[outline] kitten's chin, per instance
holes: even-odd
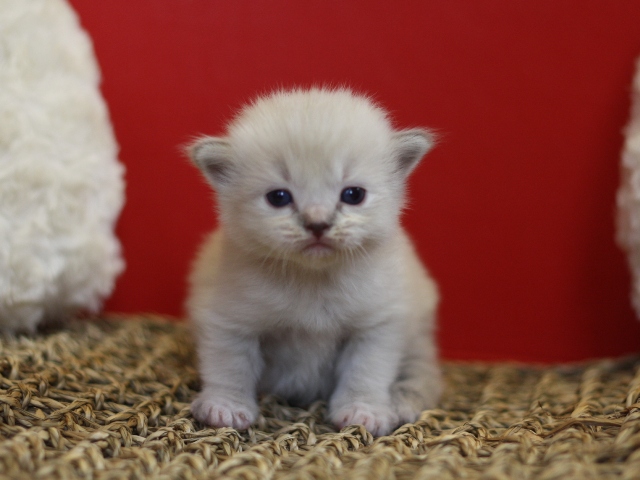
[[[323,268],[331,265],[336,261],[338,256],[335,248],[321,243],[316,243],[305,246],[295,257],[298,263],[305,267],[317,269],[318,268]]]

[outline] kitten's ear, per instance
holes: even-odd
[[[200,138],[187,147],[187,153],[189,157],[202,172],[209,182],[215,187],[221,186],[229,182],[232,168],[232,156],[231,147],[225,138],[211,137],[206,136]]]
[[[393,144],[394,152],[398,166],[398,171],[407,177],[419,163],[422,158],[432,147],[435,143],[435,138],[433,134],[424,129],[415,128],[415,129],[402,130],[394,133],[393,140]]]

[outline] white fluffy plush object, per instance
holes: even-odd
[[[124,268],[119,242],[114,234],[114,225],[124,201],[123,168],[117,159],[117,148],[105,103],[99,91],[99,72],[90,40],[80,26],[75,13],[64,0],[0,0],[0,329],[7,331],[33,331],[40,322],[50,319],[61,319],[77,310],[96,311],[113,288],[115,278]]]
[[[626,139],[622,155],[622,179],[617,198],[618,210],[618,242],[628,253],[628,260],[632,275],[632,302],[639,319],[640,317],[640,57],[636,65],[636,73],[633,84],[631,119],[626,131]]]

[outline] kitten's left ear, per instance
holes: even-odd
[[[416,128],[414,129],[402,130],[394,133],[392,141],[394,153],[398,165],[398,171],[407,177],[418,164],[424,155],[432,148],[435,143],[435,139],[434,135],[425,129]]]

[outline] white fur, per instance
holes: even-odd
[[[424,130],[393,131],[385,112],[367,99],[345,90],[310,89],[276,93],[247,106],[230,126],[225,138],[203,137],[190,148],[191,156],[217,192],[221,226],[205,243],[194,265],[188,309],[195,328],[203,390],[191,406],[195,418],[213,426],[249,427],[258,414],[256,395],[268,391],[303,405],[319,398],[329,400],[330,419],[339,427],[355,423],[364,425],[375,435],[387,434],[400,423],[414,421],[422,409],[434,406],[442,388],[432,333],[438,294],[398,221],[404,201],[405,179],[431,145],[431,136]],[[295,201],[290,205],[276,209],[267,202],[265,195],[275,189],[289,189]],[[339,201],[342,189],[357,186],[367,189],[364,202],[356,206]],[[321,238],[325,245],[314,245],[315,236],[304,227],[305,222],[325,222],[331,225]]]
[[[631,298],[637,315],[640,319],[640,57],[636,64],[636,73],[633,85],[631,118],[626,130],[626,139],[622,156],[621,168],[622,180],[617,196],[618,214],[618,227],[617,238],[619,245],[628,252],[628,261],[633,279]]]
[[[78,309],[96,311],[113,287],[115,277],[123,268],[119,244],[113,232],[114,224],[123,204],[123,168],[117,161],[117,148],[105,105],[98,88],[99,74],[89,38],[81,29],[75,14],[66,2],[59,0],[3,0],[0,6],[0,329],[32,331],[43,319],[59,319]]]

